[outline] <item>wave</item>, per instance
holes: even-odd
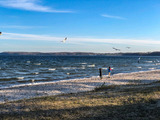
[[[105,67],[107,68],[103,68],[101,69],[107,70],[109,68]]]
[[[144,61],[147,63],[152,63],[154,61]]]
[[[13,72],[19,75],[26,75],[27,74],[26,70],[25,72],[21,71],[23,72],[19,71],[15,71],[17,72]]]
[[[143,67],[136,67],[140,69]]]
[[[17,80],[17,78],[13,78],[9,77],[10,78],[5,77],[7,78],[0,78],[0,81],[6,81]]]
[[[78,69],[76,67],[62,67],[63,70],[69,70]]]
[[[70,73],[67,73],[67,75],[70,75]]]
[[[59,82],[63,82],[67,81],[78,80],[85,79],[87,78],[85,77],[83,78],[79,78],[67,79],[61,80],[57,80],[46,82],[45,83],[44,80],[37,80],[32,79],[31,81],[30,83],[17,84],[13,85],[6,86],[4,87],[5,86],[1,87],[0,88],[1,89],[11,88],[20,87],[28,86],[39,85],[50,84]],[[89,78],[86,79],[91,79],[94,78],[94,79],[100,77],[98,76],[93,76]],[[43,81],[43,82],[35,82],[37,81]],[[33,83],[32,80],[34,81]],[[45,80],[45,81],[46,81],[47,80]]]
[[[18,80],[20,80],[24,79],[24,77],[17,77]]]
[[[84,64],[88,64],[86,63],[80,63],[84,65]]]
[[[39,73],[39,72],[35,72],[31,74],[38,75]]]
[[[82,69],[86,69],[86,65],[81,65],[83,66],[75,67],[62,67],[63,70],[73,70]],[[92,66],[87,66],[90,67],[95,67],[91,65]]]
[[[87,67],[95,67],[95,64],[91,64],[93,65],[87,65]]]
[[[27,61],[27,63],[31,63],[31,61]]]
[[[84,65],[82,65],[81,69],[85,69],[87,67]]]
[[[12,85],[0,87],[0,89],[12,88],[19,87],[28,86],[39,85],[50,84],[59,82],[70,81],[75,80],[90,79],[95,79],[100,77],[98,76],[91,76],[91,77],[77,78],[70,79],[58,80],[51,81],[45,82],[43,81],[45,80],[41,80],[44,82],[35,82],[37,81],[34,79],[29,80],[32,82],[27,83]],[[137,73],[141,73],[149,71],[148,70],[146,71],[133,72],[127,73],[121,73],[113,74],[117,76],[118,75],[132,74]],[[109,75],[104,75],[102,76],[106,77]],[[155,70],[149,70],[150,71],[157,71]]]
[[[160,61],[160,57],[153,58],[149,58],[141,59],[141,61],[138,65],[137,61],[135,64],[135,58],[117,57],[105,57],[101,58],[97,57],[92,57],[88,59],[88,57],[58,57],[58,59],[53,57],[27,57],[21,58],[14,57],[13,59],[9,57],[6,58],[8,59],[0,58],[0,81],[2,84],[5,83],[2,87],[9,85],[18,84],[17,81],[28,81],[28,83],[32,83],[30,79],[35,79],[35,84],[38,80],[37,79],[44,79],[41,81],[45,82],[47,78],[51,80],[50,81],[66,79],[68,80],[73,78],[88,77],[96,75],[99,75],[99,71],[98,68],[100,68],[104,69],[103,72],[107,72],[107,69],[109,65],[114,66],[115,70],[112,71],[113,75],[114,74],[121,72],[129,72],[147,70],[151,70],[160,69]],[[86,75],[81,76],[84,72]],[[16,82],[14,83],[10,83],[11,81]],[[80,73],[80,77],[78,76]],[[137,57],[136,60],[138,59]],[[16,78],[19,77],[21,78]]]
[[[19,80],[16,82],[21,83],[25,83],[29,81],[24,80]]]
[[[108,70],[108,68],[106,67],[101,69]],[[113,70],[115,68],[110,68]]]
[[[35,82],[40,80],[33,79],[30,79],[26,80],[19,80],[16,82],[23,83],[27,83],[25,84],[31,83],[35,83]],[[41,81],[43,81],[42,79]]]
[[[34,63],[34,65],[41,65],[41,63]]]
[[[54,71],[57,69],[55,68],[50,68],[47,70]]]
[[[75,72],[69,73],[69,72],[65,74],[70,75],[74,75],[78,73]]]
[[[152,70],[157,69],[155,68],[149,68],[147,69]]]

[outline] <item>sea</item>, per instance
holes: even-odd
[[[146,71],[160,69],[160,57],[150,56],[96,56],[2,56],[1,54],[0,59],[0,89],[8,88],[12,87],[29,85],[36,84],[41,84],[51,82],[55,82],[65,80],[79,79],[83,78],[98,77],[99,75],[99,68],[102,68],[102,72],[103,76],[108,74],[107,69],[110,66],[112,69],[112,75],[122,73],[129,73],[133,72]]]

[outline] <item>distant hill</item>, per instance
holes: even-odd
[[[3,52],[1,53],[0,54],[1,55],[15,55],[13,56],[18,55],[26,55],[41,56],[89,56],[100,55],[104,55],[100,53],[96,53],[84,52],[57,52],[49,53],[35,52]]]
[[[11,56],[27,55],[38,56],[160,56],[160,52],[156,51],[157,52],[153,52],[139,53],[141,52],[133,53],[100,53],[84,52],[56,52],[50,53],[34,52],[4,52],[0,53],[0,55]]]

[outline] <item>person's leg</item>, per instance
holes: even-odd
[[[109,75],[110,77],[110,73],[109,71]]]

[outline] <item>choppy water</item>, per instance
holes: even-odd
[[[112,57],[106,56],[102,57],[96,56],[75,56],[58,56],[60,57],[54,56],[0,56],[0,88],[11,87],[17,85],[24,85],[31,84],[34,80],[34,83],[45,82],[61,80],[73,79],[78,78],[82,78],[94,76],[98,76],[99,74],[99,68],[103,68],[103,75],[107,75],[107,66],[111,66],[112,69],[113,67],[112,74],[123,73],[131,72],[144,71],[158,69],[160,69],[160,57],[141,57],[139,64],[138,61],[139,56],[135,57],[128,57],[110,56]]]

